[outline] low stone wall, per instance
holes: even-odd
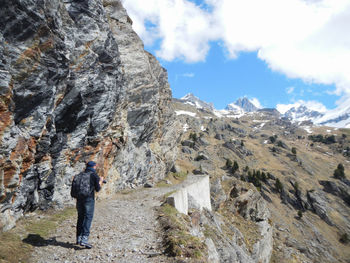
[[[180,213],[188,214],[188,209],[195,208],[199,210],[205,208],[211,211],[210,193],[210,189],[209,176],[191,176],[182,184],[181,188],[167,198],[167,203],[175,207]]]

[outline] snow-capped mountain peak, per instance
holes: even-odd
[[[347,98],[349,99],[343,101],[337,108],[330,110],[327,111],[322,117],[315,120],[314,123],[321,125],[325,125],[333,127],[344,128],[350,128],[350,98]]]
[[[230,104],[229,103],[225,109],[226,109],[226,110],[238,113],[244,113],[244,110],[239,106],[233,103]]]
[[[324,115],[323,113],[310,109],[304,105],[301,105],[297,107],[292,107],[292,108],[285,112],[283,116],[286,117],[291,120],[296,121],[304,121],[311,120],[311,121],[321,117]]]
[[[199,98],[195,96],[191,93],[188,93],[183,97],[179,100],[183,101],[183,103],[188,104],[194,106],[199,109],[204,109],[212,111],[214,110],[214,106],[213,103],[208,103],[199,99]]]
[[[226,108],[226,110],[235,111],[235,112],[239,111],[248,112],[253,112],[258,110],[259,108],[250,100],[246,97],[245,97],[237,99],[234,103],[229,104]]]

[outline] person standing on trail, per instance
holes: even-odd
[[[76,230],[76,243],[87,248],[92,248],[92,245],[88,243],[90,233],[90,229],[93,217],[94,212],[95,200],[95,190],[96,192],[100,191],[103,181],[103,177],[99,177],[96,172],[96,168],[97,164],[93,161],[89,161],[86,166],[85,171],[80,173],[74,177],[72,184],[71,192],[71,196],[77,199],[76,201],[76,205],[78,216]]]

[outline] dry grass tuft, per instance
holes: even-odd
[[[48,239],[50,234],[51,234],[55,231],[57,226],[65,220],[75,215],[75,208],[67,208],[60,211],[50,211],[48,215],[46,214],[44,218],[40,219],[33,218],[20,220],[15,228],[7,232],[0,233],[0,262],[3,263],[29,262],[29,260],[33,251],[34,247],[40,245]]]
[[[207,262],[206,251],[206,245],[198,238],[193,236],[189,233],[188,226],[190,224],[190,220],[188,216],[181,214],[173,207],[165,203],[159,210],[159,219],[162,226],[164,230],[164,238],[165,250],[168,255],[172,257],[179,258],[186,258],[190,259],[187,262]]]

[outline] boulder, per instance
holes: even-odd
[[[315,213],[323,220],[328,224],[331,226],[335,225],[334,224],[331,220],[328,215],[332,210],[333,209],[329,206],[325,196],[321,191],[308,191],[307,196],[310,206]]]
[[[259,193],[259,192],[249,189],[248,191],[240,195],[235,199],[234,200],[234,205],[236,208],[237,212],[241,215],[246,219],[258,222],[266,220],[270,218],[270,214],[269,210],[265,201]]]
[[[214,210],[218,210],[221,206],[227,199],[227,197],[223,189],[221,184],[221,180],[219,178],[215,178],[215,179],[211,181],[210,194],[211,192],[211,202],[214,209]]]
[[[220,140],[224,139],[223,138],[223,135],[222,134],[218,134],[218,132],[215,136],[215,139]]]
[[[192,154],[192,150],[188,147],[182,147],[182,152],[188,154]]]
[[[191,140],[185,140],[181,143],[183,147],[184,146],[185,146],[193,148],[194,144],[195,143]]]

